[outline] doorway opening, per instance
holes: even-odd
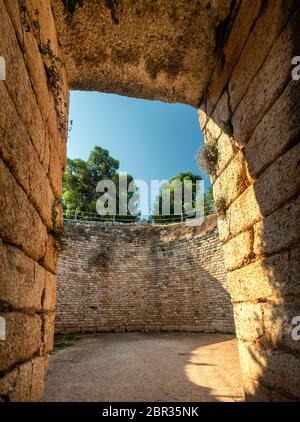
[[[122,171],[150,186],[153,179],[169,181],[177,177],[187,180],[197,177],[204,180],[205,199],[209,199],[210,185],[208,177],[200,172],[197,161],[197,151],[204,142],[197,123],[195,110],[188,106],[132,99],[110,95],[72,92],[71,99],[68,159],[63,191],[65,226],[65,247],[59,259],[56,318],[56,346],[46,387],[45,400],[73,400],[78,393],[78,399],[85,400],[87,378],[82,377],[77,394],[71,387],[74,380],[70,379],[70,395],[65,397],[58,392],[56,375],[61,372],[61,365],[71,374],[68,353],[81,355],[81,347],[91,347],[98,357],[114,344],[122,360],[130,355],[133,360],[127,373],[116,377],[109,370],[106,376],[129,382],[136,372],[136,362],[143,361],[144,348],[157,350],[158,355],[165,350],[167,363],[165,369],[170,379],[166,384],[162,377],[147,390],[144,384],[132,386],[141,389],[141,399],[155,401],[172,389],[172,381],[181,385],[184,393],[174,392],[173,400],[191,400],[197,394],[213,401],[242,400],[242,392],[232,307],[227,288],[226,272],[212,202],[203,223],[192,226],[182,216],[170,215],[155,220],[152,212],[154,195],[149,195],[146,212],[138,214],[135,219],[117,215],[114,220],[96,215],[95,177],[113,178]],[[214,359],[221,362],[220,356],[225,353],[232,365],[228,381],[231,386],[228,391],[220,380],[228,370],[223,364],[208,361],[208,350],[218,349]],[[126,394],[127,389],[117,391],[112,388],[111,395],[96,396],[94,400],[131,399]],[[155,356],[139,368],[141,376],[148,378]],[[179,369],[175,379],[170,369],[174,355],[173,347],[179,358],[173,362]],[[208,379],[207,366],[216,372],[212,386],[206,383]],[[88,376],[92,382],[98,382],[94,376],[92,370]],[[103,342],[104,350],[98,355],[97,349]],[[104,364],[116,368],[112,359]],[[229,378],[235,379],[236,388],[230,384]],[[102,363],[111,358],[102,355]],[[105,392],[108,387],[102,383]],[[75,378],[81,375],[72,373]],[[66,352],[65,345],[70,346]]]

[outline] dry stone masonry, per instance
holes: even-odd
[[[226,290],[226,273],[215,218],[211,216],[202,226],[191,228],[182,223],[169,226],[129,225],[108,225],[88,223],[66,223],[66,247],[59,260],[56,317],[56,331],[61,332],[113,332],[159,330],[177,330],[234,332],[233,312],[229,295]]]
[[[261,0],[187,1],[181,0],[121,1],[0,0],[0,55],[6,62],[6,80],[0,80],[0,253],[0,315],[6,322],[6,340],[0,340],[0,401],[19,400],[39,400],[42,395],[48,353],[51,349],[53,340],[56,279],[61,219],[58,203],[61,193],[61,177],[65,167],[69,89],[94,90],[188,104],[199,108],[200,122],[207,143],[212,143],[218,152],[213,168],[214,194],[220,215],[218,223],[228,277],[228,287],[234,306],[235,321],[246,400],[300,400],[300,343],[291,338],[292,318],[300,314],[299,246],[300,226],[299,187],[300,83],[291,77],[293,56],[300,56],[300,13],[298,0]],[[159,263],[166,259],[160,251]]]
[[[218,158],[212,177],[215,202],[226,204],[219,219],[220,238],[224,246],[225,262],[228,273],[228,287],[234,307],[235,320],[246,399],[268,401],[300,399],[300,342],[293,340],[291,335],[293,317],[300,314],[299,244],[300,226],[299,190],[300,186],[299,147],[300,123],[300,84],[291,78],[291,58],[299,54],[300,28],[300,10],[293,1],[242,1],[234,16],[228,33],[224,41],[223,51],[214,69],[204,98],[199,111],[200,123],[207,144],[214,143],[218,150]]]

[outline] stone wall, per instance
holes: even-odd
[[[212,174],[214,197],[220,203],[219,233],[224,246],[225,262],[228,273],[228,286],[234,306],[235,319],[246,398],[251,400],[273,401],[300,398],[300,342],[292,340],[293,317],[300,315],[299,262],[300,211],[299,204],[300,174],[299,162],[300,152],[299,140],[300,130],[300,83],[291,78],[291,61],[293,56],[299,55],[300,27],[300,10],[293,1],[246,1],[241,4],[224,41],[223,53],[214,71],[200,113],[200,122],[207,143],[213,143],[218,147],[219,157]]]
[[[55,235],[59,222],[60,209],[56,205],[61,193],[61,176],[65,163],[66,134],[68,107],[68,92],[65,74],[58,57],[58,43],[49,0],[37,1],[0,0],[0,54],[6,60],[6,81],[0,81],[0,219],[0,316],[6,320],[6,341],[0,341],[0,401],[35,401],[41,399],[48,354],[53,344],[57,251],[55,247]]]
[[[61,213],[57,203],[61,193],[61,176],[65,165],[67,132],[68,88],[92,89],[169,101],[182,101],[200,108],[200,123],[207,141],[217,143],[219,155],[213,178],[215,197],[220,205],[219,231],[224,247],[230,294],[234,303],[235,318],[246,396],[250,400],[300,400],[300,343],[291,339],[292,318],[300,315],[299,248],[299,184],[300,83],[291,79],[292,58],[299,55],[300,33],[298,0],[247,0],[203,3],[196,0],[190,2],[192,10],[181,0],[160,0],[149,2],[106,2],[96,27],[94,19],[98,12],[87,2],[71,11],[63,9],[61,0],[0,0],[0,52],[7,64],[6,81],[0,81],[0,222],[1,250],[0,313],[6,322],[6,341],[0,340],[0,401],[17,400],[38,400],[41,396],[48,351],[52,348],[54,325],[55,285]],[[105,38],[106,48],[100,49]]]
[[[65,223],[66,247],[59,260],[56,319],[56,331],[61,332],[112,332],[158,330],[184,330],[234,332],[232,305],[226,289],[227,280],[215,217],[210,217],[199,227],[189,227],[184,224],[177,224],[169,226],[135,225],[108,225],[88,223]]]

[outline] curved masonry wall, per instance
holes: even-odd
[[[189,227],[184,224],[178,224],[170,226],[126,225],[103,225],[87,223],[65,223],[67,246],[59,261],[56,319],[56,332],[92,332],[162,330],[185,330],[234,332],[232,305],[226,289],[226,274],[215,216],[207,219],[201,227]]]

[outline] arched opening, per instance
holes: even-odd
[[[219,152],[219,160],[215,164],[214,184],[215,200],[220,199],[219,233],[224,244],[225,257],[234,309],[245,393],[248,399],[271,401],[299,399],[299,347],[296,318],[299,314],[299,144],[299,81],[291,71],[299,40],[299,11],[293,1],[263,2],[224,2],[218,8],[212,1],[202,5],[195,1],[190,8],[182,0],[171,5],[167,0],[152,2],[150,6],[141,1],[133,7],[131,2],[108,2],[104,5],[71,2],[71,9],[59,0],[38,2],[23,0],[20,8],[17,2],[4,0],[0,9],[1,40],[0,47],[7,66],[6,80],[0,82],[2,110],[1,115],[1,225],[3,278],[1,286],[1,317],[5,320],[7,339],[1,340],[1,400],[37,400],[41,397],[48,352],[52,348],[56,265],[54,226],[60,216],[55,204],[61,193],[61,175],[65,165],[65,147],[67,124],[68,88],[95,89],[140,97],[188,103],[201,108],[201,126],[207,138]],[[99,37],[105,38],[104,48],[100,48]],[[141,26],[146,28],[140,38]]]
[[[169,215],[158,221],[148,215],[142,215],[136,220],[117,214],[113,220],[106,220],[96,213],[96,205],[91,196],[99,180],[88,182],[89,166],[84,174],[84,161],[78,161],[87,198],[79,200],[75,218],[73,211],[73,194],[82,192],[75,187],[73,178],[65,180],[63,191],[65,213],[63,247],[58,262],[55,330],[57,335],[54,356],[50,357],[44,400],[48,401],[81,400],[86,401],[90,396],[86,389],[88,385],[96,392],[94,398],[100,401],[113,401],[121,398],[132,401],[138,388],[140,399],[155,401],[164,399],[190,401],[194,395],[203,393],[201,400],[230,400],[242,399],[240,370],[234,333],[233,313],[227,286],[223,255],[216,225],[216,215],[207,215],[204,222],[190,227],[192,214],[186,222],[180,218],[184,215]],[[75,93],[69,119],[73,122],[67,147],[68,157],[86,159],[95,144],[105,148],[116,158],[120,159],[121,169],[146,183],[149,202],[147,209],[151,209],[151,179],[170,179],[178,174],[200,176],[196,154],[201,142],[196,110],[186,106],[137,100],[101,94]],[[102,369],[96,366],[92,372],[87,369],[96,358],[105,369],[106,381],[102,381],[103,390],[97,386]],[[206,378],[208,365],[214,368],[215,376],[209,388],[200,388]],[[152,351],[145,360],[147,349],[164,355],[166,343],[174,346],[165,357],[168,363],[160,361]],[[79,372],[88,374],[88,379],[77,373],[78,366],[73,366],[75,349],[83,368]],[[217,345],[214,362],[209,362],[206,350]],[[152,385],[139,382],[154,371],[156,375]],[[127,373],[119,369],[119,376],[115,375],[122,359],[126,360]],[[81,348],[94,347],[95,353],[89,353],[83,359]],[[182,353],[181,342],[191,342],[190,350]],[[113,347],[119,348],[120,354],[105,354]],[[172,382],[167,384],[166,379],[172,379],[178,388],[171,392]],[[115,180],[116,173],[108,172],[105,177]],[[174,361],[174,369],[170,371],[172,359],[178,354],[180,358]],[[64,369],[64,383],[60,384],[62,365]],[[97,353],[103,341],[105,342],[103,353]],[[114,382],[129,387],[125,389],[114,386]],[[139,384],[134,383],[137,367]],[[228,356],[229,369],[225,364],[224,355]],[[74,171],[77,161],[73,161],[70,170]],[[109,336],[103,333],[124,333]],[[145,344],[146,350],[135,346]],[[219,382],[226,377],[226,383]],[[194,362],[189,361],[190,353]],[[126,159],[127,167],[122,163]],[[66,351],[64,345],[70,345]]]

